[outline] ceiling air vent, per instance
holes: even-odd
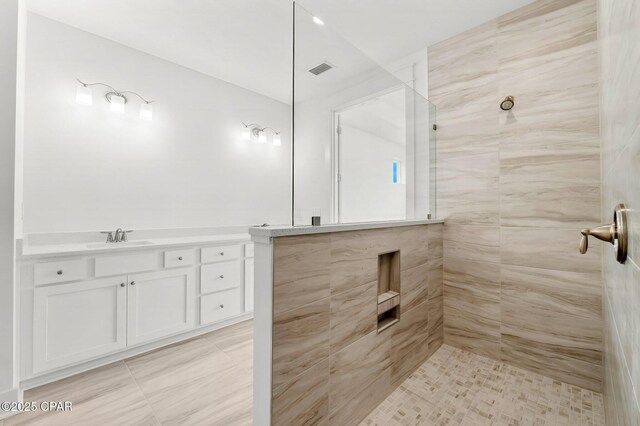
[[[322,63],[308,70],[311,73],[315,75],[319,75],[333,68],[334,68],[334,66],[325,61],[325,62]]]

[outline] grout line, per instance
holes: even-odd
[[[142,389],[134,375],[130,369],[128,364],[125,359],[123,362],[127,369],[136,386],[142,395],[154,418],[159,425],[161,425],[162,424],[158,418],[157,414],[148,399],[147,396]]]

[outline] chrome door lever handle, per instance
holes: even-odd
[[[582,235],[580,243],[580,253],[585,254],[588,249],[588,237],[592,236],[602,241],[608,242],[614,245],[614,249],[616,254],[616,260],[620,263],[625,263],[627,256],[628,239],[627,232],[627,226],[626,209],[623,204],[618,204],[614,210],[613,223],[602,225],[592,229],[585,228],[581,232]]]

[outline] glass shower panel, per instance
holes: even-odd
[[[322,224],[379,221],[435,217],[435,170],[432,164],[435,142],[433,127],[436,108],[410,87],[367,57],[299,5],[295,3],[293,122],[294,126],[293,183],[293,225],[309,225],[313,216],[321,216]]]

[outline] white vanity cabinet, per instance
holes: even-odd
[[[34,288],[33,329],[33,372],[41,372],[106,354],[124,348],[126,343],[127,289],[125,276]]]
[[[19,277],[22,289],[21,304],[21,382],[31,387],[103,364],[138,354],[226,326],[252,317],[253,281],[252,245],[246,240],[226,240],[217,244],[131,249],[125,251],[24,257],[20,261]]]
[[[191,329],[195,326],[195,306],[196,300],[195,271],[191,268],[182,268],[163,271],[132,275],[128,276],[127,329],[127,343],[131,345],[153,340]]]

